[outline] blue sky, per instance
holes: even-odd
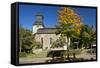
[[[44,19],[44,25],[47,27],[55,27],[55,26],[57,23],[57,12],[60,7],[56,6],[49,6],[35,5],[30,5],[20,4],[19,7],[19,21],[20,25],[21,25],[25,28],[32,30],[32,25],[35,21],[35,15],[40,12],[42,15],[43,13]],[[94,27],[96,24],[96,9],[92,8],[82,8],[72,7],[76,12],[77,13],[82,17],[82,19],[83,23],[87,24],[91,26],[93,25]]]

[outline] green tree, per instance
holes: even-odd
[[[86,48],[91,46],[96,40],[96,32],[94,28],[87,25],[83,25],[81,30],[80,33],[80,37],[79,35],[80,39],[80,44],[82,47],[86,47]]]
[[[53,42],[52,43],[51,49],[52,48],[56,48],[63,47],[65,42],[65,39],[61,37],[60,38]]]
[[[34,36],[33,36],[31,31],[22,27],[20,27],[19,30],[19,38],[20,42],[19,40],[20,44],[20,52],[24,52],[28,53],[32,51],[33,45],[32,45],[34,40]]]
[[[36,42],[34,38],[33,47],[34,49],[38,49],[42,48],[42,44],[40,42]]]

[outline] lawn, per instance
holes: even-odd
[[[48,51],[41,51],[39,52],[33,53],[25,54],[27,53],[22,53],[20,54],[20,58],[43,58],[47,57],[48,53]],[[68,53],[69,54],[69,56],[73,56],[73,54],[77,55],[81,54],[83,50],[81,49],[70,49],[69,52],[65,51],[67,52],[64,52],[64,53],[66,57]],[[56,54],[55,52],[54,54]],[[51,55],[52,55],[52,54],[51,53]]]
[[[20,58],[45,58],[47,56],[47,51],[41,51],[41,52],[37,52],[37,53],[29,53],[29,54],[26,54],[25,52],[23,56],[20,56]],[[25,56],[24,56],[25,55]]]

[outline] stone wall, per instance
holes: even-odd
[[[35,38],[38,43],[39,41],[42,45],[42,41],[43,41],[43,49],[50,49],[51,45],[50,42],[50,38],[52,38],[52,42],[57,40],[58,38],[59,40],[60,35],[52,34],[36,34]],[[42,38],[43,40],[40,39]]]

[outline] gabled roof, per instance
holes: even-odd
[[[36,34],[55,34],[56,33],[58,29],[56,28],[41,28],[40,30],[39,28]]]

